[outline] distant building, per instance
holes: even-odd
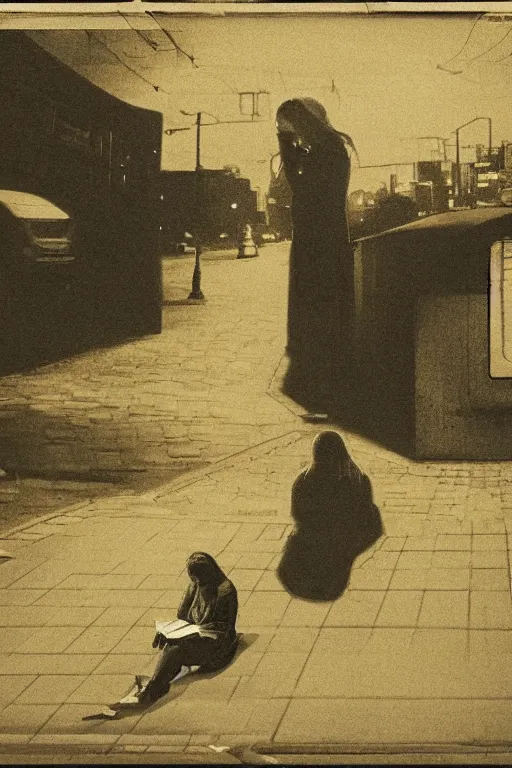
[[[198,177],[196,171],[162,171],[160,175],[160,205],[161,247],[163,253],[173,253],[176,249],[177,244],[187,241],[191,242],[199,226],[202,245],[210,247],[231,246],[235,244],[240,233],[240,229],[248,223],[255,226],[261,218],[257,210],[257,192],[250,189],[250,179],[242,178],[230,167],[220,170],[205,169],[200,173],[201,190],[197,188]]]

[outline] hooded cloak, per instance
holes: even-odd
[[[322,105],[313,98],[287,100],[279,108],[277,114],[278,137],[284,170],[292,192],[292,218],[293,232],[289,272],[288,323],[287,349],[292,367],[310,383],[310,389],[320,400],[319,405],[326,404],[341,379],[345,378],[350,362],[354,292],[353,287],[353,253],[350,245],[346,210],[350,168],[347,145],[353,147],[351,139],[333,128]]]

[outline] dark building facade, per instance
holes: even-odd
[[[74,224],[74,269],[63,282],[38,273],[19,278],[16,252],[2,253],[2,290],[21,295],[22,300],[3,305],[0,317],[0,364],[3,370],[63,355],[88,345],[161,330],[161,268],[158,249],[158,176],[160,171],[162,114],[135,108],[104,92],[41,49],[20,31],[0,31],[0,188],[40,195],[66,210]],[[33,351],[24,346],[30,337]],[[20,335],[20,328],[26,328],[26,336]]]

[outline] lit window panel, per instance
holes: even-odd
[[[512,378],[512,240],[504,240],[493,244],[491,251],[490,276],[490,309],[489,313],[490,331],[490,376],[498,378]]]

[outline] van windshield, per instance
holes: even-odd
[[[51,220],[33,219],[28,221],[30,229],[34,237],[39,238],[43,238],[58,239],[67,237],[70,224],[69,219],[61,220]]]

